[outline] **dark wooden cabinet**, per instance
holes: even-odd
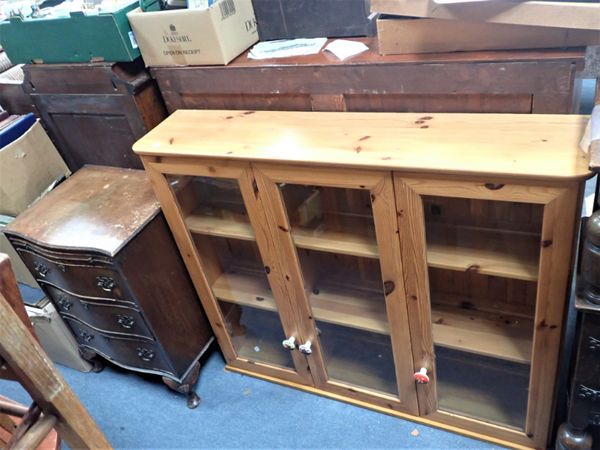
[[[74,171],[86,164],[97,164],[129,168],[142,168],[140,160],[131,150],[132,144],[166,117],[165,109],[156,85],[139,59],[131,63],[111,63],[32,65],[24,65],[25,79],[23,87],[38,111],[44,124],[70,169]]]
[[[192,404],[198,403],[192,389],[199,370],[198,359],[213,339],[211,330],[160,208],[144,172],[134,170],[104,167],[85,167],[18,217],[5,231],[11,243],[73,332],[86,359],[93,359],[98,355],[124,368],[161,375],[169,386],[190,394]]]
[[[354,38],[367,44],[371,50],[342,62],[326,51],[316,55],[268,60],[249,60],[246,52],[226,66],[176,67],[151,68],[151,74],[157,81],[167,108],[170,113],[178,109],[233,109],[330,111],[446,112],[555,113],[570,113],[572,109],[572,95],[576,70],[583,66],[585,51],[581,49],[557,50],[461,52],[442,54],[412,55],[378,55],[376,38]]]
[[[567,422],[563,423],[558,431],[556,449],[561,450],[573,449],[582,450],[589,450],[597,447],[592,445],[592,432],[594,428],[600,426],[600,307],[579,296],[576,300],[576,306],[579,315],[577,345],[575,356],[575,363],[571,383],[571,390],[569,398],[569,408]]]

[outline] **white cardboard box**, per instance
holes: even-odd
[[[185,9],[149,12],[143,12],[139,9],[131,11],[127,15],[144,59],[146,66],[225,65],[259,40],[252,2],[248,0],[219,0],[207,9]]]
[[[31,274],[18,254],[14,249],[7,238],[2,232],[6,225],[15,218],[3,215],[0,215],[0,253],[4,253],[8,255],[11,261],[11,265],[17,281],[31,287],[39,289],[40,288],[32,274]]]
[[[33,126],[17,139],[4,147],[0,149],[0,214],[11,216],[16,216],[23,211],[41,195],[58,179],[71,173],[42,127],[38,119]]]
[[[79,355],[78,344],[71,332],[60,316],[51,302],[46,301],[38,307],[30,306],[26,305],[25,308],[34,328],[36,334],[42,346],[52,361],[61,365],[69,367],[82,372],[90,372],[92,369],[92,365],[86,361]]]
[[[600,44],[600,31],[585,30],[477,22],[467,22],[455,20],[382,16],[377,21],[379,54],[398,54],[488,50],[550,48],[575,47]]]
[[[600,3],[596,2],[546,1],[521,1],[492,0],[473,3],[438,4],[433,0],[371,0],[371,11],[375,12],[395,15],[481,22],[503,23],[593,30],[600,31]]]

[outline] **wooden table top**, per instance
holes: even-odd
[[[551,180],[580,180],[592,176],[588,168],[588,157],[580,151],[578,146],[589,116],[564,115],[411,113],[357,113],[200,110],[178,110],[135,144],[133,150],[144,156],[189,156],[225,159],[355,167],[429,173],[485,175],[504,177]]]

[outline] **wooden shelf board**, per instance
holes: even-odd
[[[520,363],[529,363],[531,359],[533,328],[532,319],[464,309],[443,305],[432,305],[433,332],[435,345]],[[321,287],[318,295],[310,294],[310,300],[314,318],[320,321],[381,334],[389,334],[389,326],[386,313],[384,298],[374,293],[366,293],[351,289],[333,291],[325,287]],[[266,282],[254,276],[240,273],[225,273],[213,285],[213,291],[220,300],[276,312],[276,304]]]
[[[379,254],[377,244],[375,239],[350,233],[330,231],[320,231],[300,228],[292,229],[292,237],[296,246],[300,248],[364,257],[373,258],[378,258]]]
[[[318,295],[311,294],[310,298],[313,314],[316,320],[389,335],[384,297],[369,293],[358,296],[355,290],[349,290],[345,292],[329,290],[325,288],[320,290]],[[212,287],[215,296],[220,300],[270,311],[276,311],[276,304],[265,278],[263,281],[256,276],[243,273],[225,273],[215,281]]]
[[[254,241],[255,237],[254,232],[250,224],[246,222],[240,222],[228,219],[212,216],[208,216],[196,214],[190,214],[185,219],[186,225],[191,232],[196,233],[220,237],[231,238],[243,240]]]
[[[527,319],[469,310],[432,304],[432,315],[434,343],[439,346],[520,363],[531,363],[533,329],[533,323],[532,319]]]
[[[261,277],[257,274],[239,273],[225,273],[218,278],[213,284],[212,289],[215,296],[220,300],[228,302],[270,311],[276,311],[277,309],[275,301],[269,287],[268,282],[265,276]]]
[[[472,236],[472,242],[465,242],[465,246],[450,245],[438,242],[429,242],[427,246],[427,258],[429,267],[462,271],[473,270],[483,274],[530,281],[535,281],[538,277],[538,255],[531,244],[536,240],[526,236],[526,240],[516,235],[512,245],[498,249],[498,242],[488,239],[494,232],[481,232],[473,231],[468,234],[464,233],[460,238],[464,241],[465,236]],[[299,228],[292,231],[293,239],[297,247],[306,249],[371,258],[378,258],[379,254],[377,244],[374,239],[350,233],[331,231],[317,231]],[[246,240],[255,240],[254,231],[249,223],[216,217],[193,214],[186,217],[186,224],[192,232],[214,236]],[[473,244],[480,243],[479,247]]]
[[[309,297],[314,318],[321,321],[382,334],[390,334],[384,295],[371,292],[359,291],[355,289],[332,289],[324,286],[319,288],[319,295],[312,293]]]
[[[427,224],[427,260],[430,267],[452,270],[463,271],[473,270],[481,274],[530,281],[536,281],[538,277],[539,259],[539,236],[504,230],[487,229],[459,226],[454,227],[436,224]],[[454,242],[460,242],[459,246]]]

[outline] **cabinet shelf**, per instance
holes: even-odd
[[[185,222],[189,230],[194,233],[203,234],[213,236],[238,239],[251,241],[255,240],[254,232],[251,226],[248,222],[236,221],[230,218],[225,218],[214,216],[210,216],[198,214],[190,214],[185,218]]]
[[[434,304],[432,310],[434,343],[439,346],[520,363],[529,363],[531,360],[533,324],[531,319],[500,314],[473,310],[467,311],[463,308]],[[321,287],[318,294],[311,294],[310,298],[313,314],[316,320],[382,334],[389,334],[389,328],[383,296],[375,292],[368,292],[347,288],[336,288]],[[266,280],[262,280],[252,274],[238,273],[224,273],[213,285],[213,292],[220,300],[272,311],[276,311],[276,305]]]
[[[527,364],[531,363],[533,323],[531,319],[520,318],[496,313],[489,313],[433,304],[432,309],[433,332],[435,344],[443,347],[515,362]]]
[[[461,230],[461,245],[453,245],[444,242],[433,233],[429,233],[434,237],[427,244],[427,258],[429,267],[460,271],[475,271],[481,274],[531,281],[536,281],[538,277],[538,262],[539,254],[537,248],[538,239],[534,236],[524,235],[520,233],[500,232],[485,230]],[[302,228],[293,230],[292,235],[295,245],[299,248],[371,258],[378,258],[379,254],[376,239],[345,232],[331,231],[315,231]],[[221,217],[193,214],[186,217],[186,223],[190,231],[201,234],[245,240],[255,240],[254,231],[249,223]],[[495,234],[510,238],[510,241],[492,239]]]
[[[427,231],[427,260],[430,267],[450,270],[467,271],[471,270],[483,275],[489,275],[528,281],[536,281],[538,277],[539,247],[539,236],[520,232],[512,232],[507,230],[481,229],[467,227],[443,225],[429,225]]]
[[[312,293],[310,298],[313,312],[315,319],[325,322],[385,334],[389,334],[383,294],[367,293],[359,294],[354,290],[349,289],[345,291],[324,288],[320,290],[318,295]],[[225,273],[215,281],[212,287],[215,296],[220,300],[265,310],[276,311],[276,305],[266,279],[262,280],[253,274],[239,272],[235,273]]]
[[[377,244],[374,238],[368,237],[346,232],[330,231],[318,231],[301,228],[297,228],[292,231],[292,237],[296,246],[301,248],[362,257],[374,258],[378,258],[379,254]]]

